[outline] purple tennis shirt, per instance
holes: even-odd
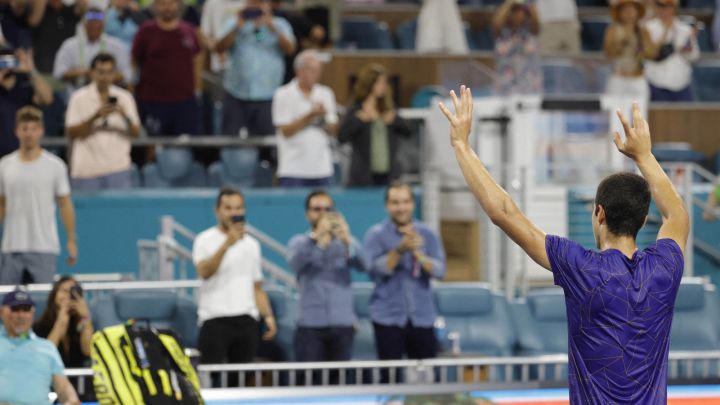
[[[569,358],[568,373],[571,404],[666,404],[669,339],[674,305],[684,266],[683,254],[677,243],[670,239],[661,239],[641,251],[636,251],[631,260],[618,250],[611,249],[600,252],[589,250],[565,238],[547,235],[546,248],[556,284],[564,289],[568,321],[568,334]]]

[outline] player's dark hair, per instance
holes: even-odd
[[[649,185],[643,177],[629,172],[624,172],[608,176],[598,186],[595,199],[595,208],[597,214],[598,205],[604,208],[608,229],[614,236],[630,236],[635,238],[642,227],[648,214],[651,197]]]

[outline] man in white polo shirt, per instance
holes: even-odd
[[[320,187],[332,185],[333,165],[330,137],[336,134],[338,120],[334,93],[330,88],[318,83],[322,73],[322,64],[315,50],[307,50],[299,53],[294,62],[295,78],[289,83],[279,88],[273,96],[272,109],[273,123],[278,129],[278,175],[280,187]]]
[[[201,354],[200,361],[204,364],[233,363],[243,363],[252,362],[256,352],[260,335],[258,319],[261,315],[268,330],[262,335],[264,340],[271,340],[276,332],[276,326],[268,298],[262,287],[261,258],[260,245],[256,239],[245,233],[245,200],[239,190],[224,188],[218,194],[215,211],[218,224],[204,231],[197,236],[193,245],[193,260],[198,274],[202,280],[198,305],[198,317],[201,324],[198,344]]]
[[[105,189],[125,189],[131,187],[131,146],[130,139],[140,135],[140,122],[134,97],[127,91],[112,84],[115,76],[116,64],[114,57],[110,54],[100,53],[91,62],[91,83],[77,90],[70,99],[66,115],[66,135],[72,139],[72,150],[70,163],[72,186],[74,190],[85,191],[95,191]]]

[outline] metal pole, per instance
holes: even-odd
[[[693,189],[693,164],[684,164],[684,199],[688,212],[690,228],[686,245],[685,254],[685,263],[684,276],[691,277],[694,275],[694,222]]]
[[[174,226],[174,217],[167,215],[165,215],[160,218],[161,226],[161,232],[158,238],[159,246],[158,252],[159,258],[159,271],[158,280],[174,280],[174,255],[168,245],[169,241],[174,241],[174,234],[173,230]]]

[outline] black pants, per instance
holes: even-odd
[[[250,316],[245,315],[241,316],[215,318],[205,321],[202,325],[199,333],[198,346],[201,353],[200,360],[201,364],[240,363],[248,363],[253,361],[257,350],[259,338],[259,322]],[[221,385],[219,375],[212,375],[213,387]],[[237,376],[230,375],[229,386],[238,386]]]
[[[295,357],[297,361],[308,361],[312,362],[329,361],[346,361],[351,359],[354,334],[354,327],[332,327],[320,328],[298,327],[296,331],[294,341]]]
[[[376,346],[379,360],[391,360],[402,359],[404,354],[411,359],[417,359],[432,358],[436,357],[437,351],[437,343],[433,327],[415,327],[410,322],[404,327],[382,325],[377,323],[373,322]]]

